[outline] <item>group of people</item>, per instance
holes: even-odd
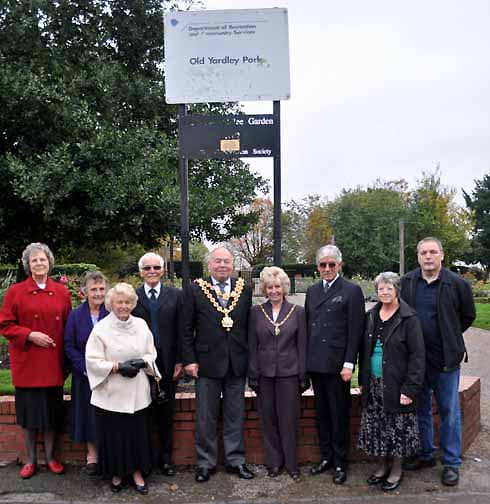
[[[465,353],[463,334],[476,317],[471,287],[465,280],[442,266],[444,255],[439,239],[428,236],[417,245],[418,268],[400,279],[394,272],[382,272],[374,281],[379,302],[366,313],[361,287],[341,276],[342,254],[334,244],[319,248],[316,259],[321,281],[308,288],[304,307],[287,302],[290,284],[287,274],[279,267],[265,267],[260,274],[260,288],[267,301],[252,307],[252,291],[242,278],[233,279],[234,257],[229,248],[220,244],[208,256],[209,278],[197,280],[183,291],[161,284],[164,261],[157,253],[146,253],[138,263],[143,285],[136,290],[122,282],[110,289],[102,272],[87,272],[81,284],[85,302],[72,312],[68,290],[48,277],[55,259],[46,244],[34,243],[25,249],[22,259],[28,278],[9,288],[0,312],[0,332],[9,339],[12,379],[15,386],[17,421],[25,431],[26,459],[19,476],[26,479],[34,475],[37,468],[36,436],[43,432],[47,467],[56,474],[63,473],[63,465],[53,456],[54,440],[62,420],[63,383],[69,369],[72,373],[71,438],[87,444],[87,473],[110,479],[111,491],[118,492],[129,482],[141,494],[149,493],[145,478],[156,461],[164,475],[173,476],[177,472],[172,462],[173,415],[177,380],[185,373],[196,379],[195,480],[203,484],[215,473],[218,461],[218,419],[222,408],[225,469],[243,479],[255,478],[245,459],[244,433],[246,381],[257,396],[267,475],[273,479],[285,470],[295,482],[300,479],[297,451],[301,394],[313,385],[321,460],[310,469],[311,476],[333,469],[333,482],[340,485],[347,480],[351,394],[350,384],[357,362],[362,408],[358,447],[379,461],[367,482],[389,492],[399,487],[404,470],[435,466],[432,424],[432,393],[436,399],[441,419],[439,442],[443,467],[442,484],[457,485],[461,460],[461,425],[458,395],[460,365]],[[158,458],[154,460],[151,439],[151,420],[156,421],[160,436]]]

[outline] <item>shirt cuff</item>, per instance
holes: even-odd
[[[350,362],[344,362],[343,367],[349,369],[353,370],[354,368],[354,364]]]

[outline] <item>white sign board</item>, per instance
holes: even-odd
[[[290,99],[290,89],[288,27],[287,9],[274,8],[272,9],[260,9],[170,12],[165,15],[165,69],[166,103],[179,103],[278,100]]]

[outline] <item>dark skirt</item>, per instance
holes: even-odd
[[[417,454],[420,450],[420,443],[417,416],[415,412],[399,413],[389,413],[384,411],[383,402],[383,382],[382,378],[371,377],[367,406],[362,412],[361,423],[358,443],[358,447],[369,455],[384,457],[388,456],[405,457]]]
[[[133,414],[113,412],[96,407],[95,412],[97,435],[98,462],[101,475],[105,480],[116,476],[121,478],[132,475],[135,471],[140,470],[143,474],[147,474],[151,471],[152,463],[151,436],[149,408],[137,411]]]
[[[18,425],[26,429],[43,431],[41,432],[62,430],[64,409],[63,400],[63,389],[60,385],[59,387],[16,387],[15,392],[16,420]]]
[[[88,380],[85,376],[81,376],[73,372],[72,376],[71,399],[71,410],[70,414],[71,426],[70,433],[72,441],[83,442],[90,442],[94,443],[96,439],[95,431],[95,408],[90,404],[91,392]]]

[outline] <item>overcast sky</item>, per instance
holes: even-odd
[[[369,184],[378,178],[385,180],[405,178],[413,187],[424,171],[430,171],[440,162],[443,184],[458,189],[458,202],[462,203],[461,188],[471,192],[475,180],[490,172],[490,0],[343,0],[202,0],[208,9],[284,7],[288,9],[291,77],[291,100],[281,102],[283,200],[319,193],[333,198],[343,189]],[[272,159],[249,160],[253,168],[272,180]],[[246,113],[272,113],[272,102],[246,102]]]

